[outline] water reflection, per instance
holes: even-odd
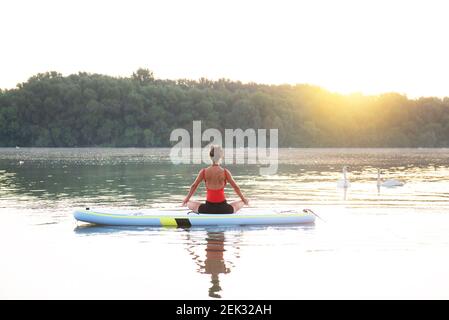
[[[224,275],[230,273],[232,268],[235,266],[233,262],[225,257],[225,252],[231,248],[230,245],[225,245],[226,243],[225,232],[221,231],[208,231],[205,238],[206,242],[204,250],[199,239],[196,239],[191,235],[190,230],[187,230],[187,240],[189,244],[186,249],[192,257],[195,263],[198,267],[197,272],[203,274],[210,275],[210,281],[211,285],[208,291],[209,297],[216,298],[221,298],[222,288],[220,284],[220,275]],[[238,250],[234,253],[234,257],[239,258],[238,251],[239,247],[234,245],[232,249]]]
[[[240,238],[244,228],[230,228],[228,232],[212,228],[207,230],[201,229],[180,229],[151,227],[107,226],[103,226],[88,224],[81,224],[74,227],[74,232],[79,235],[86,236],[94,236],[107,235],[124,236],[137,235],[142,242],[147,242],[142,240],[152,235],[162,235],[169,236],[168,232],[185,231],[182,243],[186,245],[185,249],[196,264],[198,273],[210,276],[210,286],[208,290],[208,296],[214,298],[221,298],[223,290],[220,281],[220,277],[229,273],[235,266],[234,261],[239,258],[240,244]],[[253,227],[254,231],[264,229],[261,227]]]
[[[348,188],[346,187],[344,188],[343,189],[343,200],[346,201],[347,200],[347,196]]]
[[[258,165],[242,165],[228,166],[255,206],[287,205],[292,206],[334,205],[343,204],[349,206],[362,204],[369,207],[387,201],[389,206],[396,204],[413,206],[431,201],[449,207],[449,185],[446,180],[449,175],[449,149],[279,149],[279,172],[272,176],[260,176]],[[0,207],[10,207],[31,209],[65,207],[164,207],[176,205],[182,200],[190,183],[202,165],[173,165],[169,159],[169,149],[98,149],[94,148],[76,149],[25,149],[0,148]],[[389,178],[408,181],[401,190],[376,190],[376,173],[379,168],[388,172]],[[351,165],[351,190],[336,190],[335,181],[339,178],[342,165]],[[198,198],[204,198],[205,191],[203,185],[197,193]],[[20,166],[18,161],[24,161]]]
[[[107,226],[91,224],[79,224],[79,226],[77,222],[76,226],[73,231],[77,234],[80,235],[85,235],[87,236],[94,235],[106,234],[117,233],[135,231],[143,230],[146,228],[144,227],[119,226]]]

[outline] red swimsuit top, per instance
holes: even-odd
[[[220,203],[225,201],[226,200],[224,191],[224,187],[220,189],[208,189],[206,184],[207,195],[206,200],[209,202],[216,203]],[[205,183],[206,181],[205,174],[205,170],[207,169],[203,169],[203,176]],[[226,184],[226,172],[225,174],[225,186]]]

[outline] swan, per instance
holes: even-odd
[[[343,175],[343,177],[342,178],[338,180],[337,185],[338,188],[345,188],[345,189],[350,187],[350,182],[348,178],[347,177],[347,166],[344,166],[342,171]]]
[[[378,169],[377,178],[377,186],[380,187],[392,187],[403,186],[404,184],[403,182],[395,179],[388,179],[382,182],[381,177],[381,173],[380,169]]]

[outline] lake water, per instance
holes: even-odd
[[[253,207],[292,207],[311,208],[323,218],[308,226],[283,226],[179,229],[173,228],[131,228],[91,227],[76,223],[72,216],[74,210],[85,207],[130,208],[169,207],[179,206],[200,167],[196,165],[174,165],[168,160],[169,149],[105,149],[99,148],[71,149],[56,149],[0,148],[0,298],[113,299],[342,299],[449,298],[449,149],[280,149],[278,174],[270,176],[260,176],[257,165],[228,165]],[[395,188],[377,188],[377,167],[383,170],[383,178],[404,180],[406,185]],[[351,186],[346,192],[336,187],[343,165],[348,165]],[[202,200],[205,194],[203,186],[195,197]],[[228,187],[228,199],[236,198]]]

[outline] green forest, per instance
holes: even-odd
[[[175,80],[155,79],[153,72],[147,69],[139,69],[129,77],[114,77],[97,74],[81,73],[64,76],[56,72],[39,73],[13,89],[0,91],[0,147],[86,147],[90,146],[109,147],[166,147],[174,143],[169,141],[170,133],[174,128],[183,128],[192,131],[192,120],[202,120],[202,129],[215,128],[222,130],[226,128],[278,128],[280,147],[449,147],[449,98],[424,97],[417,99],[409,99],[404,95],[393,93],[371,96],[359,94],[345,95],[333,93],[316,86],[302,84],[294,85],[271,85],[233,81],[222,79],[214,81],[203,78],[196,80],[181,79]]]

